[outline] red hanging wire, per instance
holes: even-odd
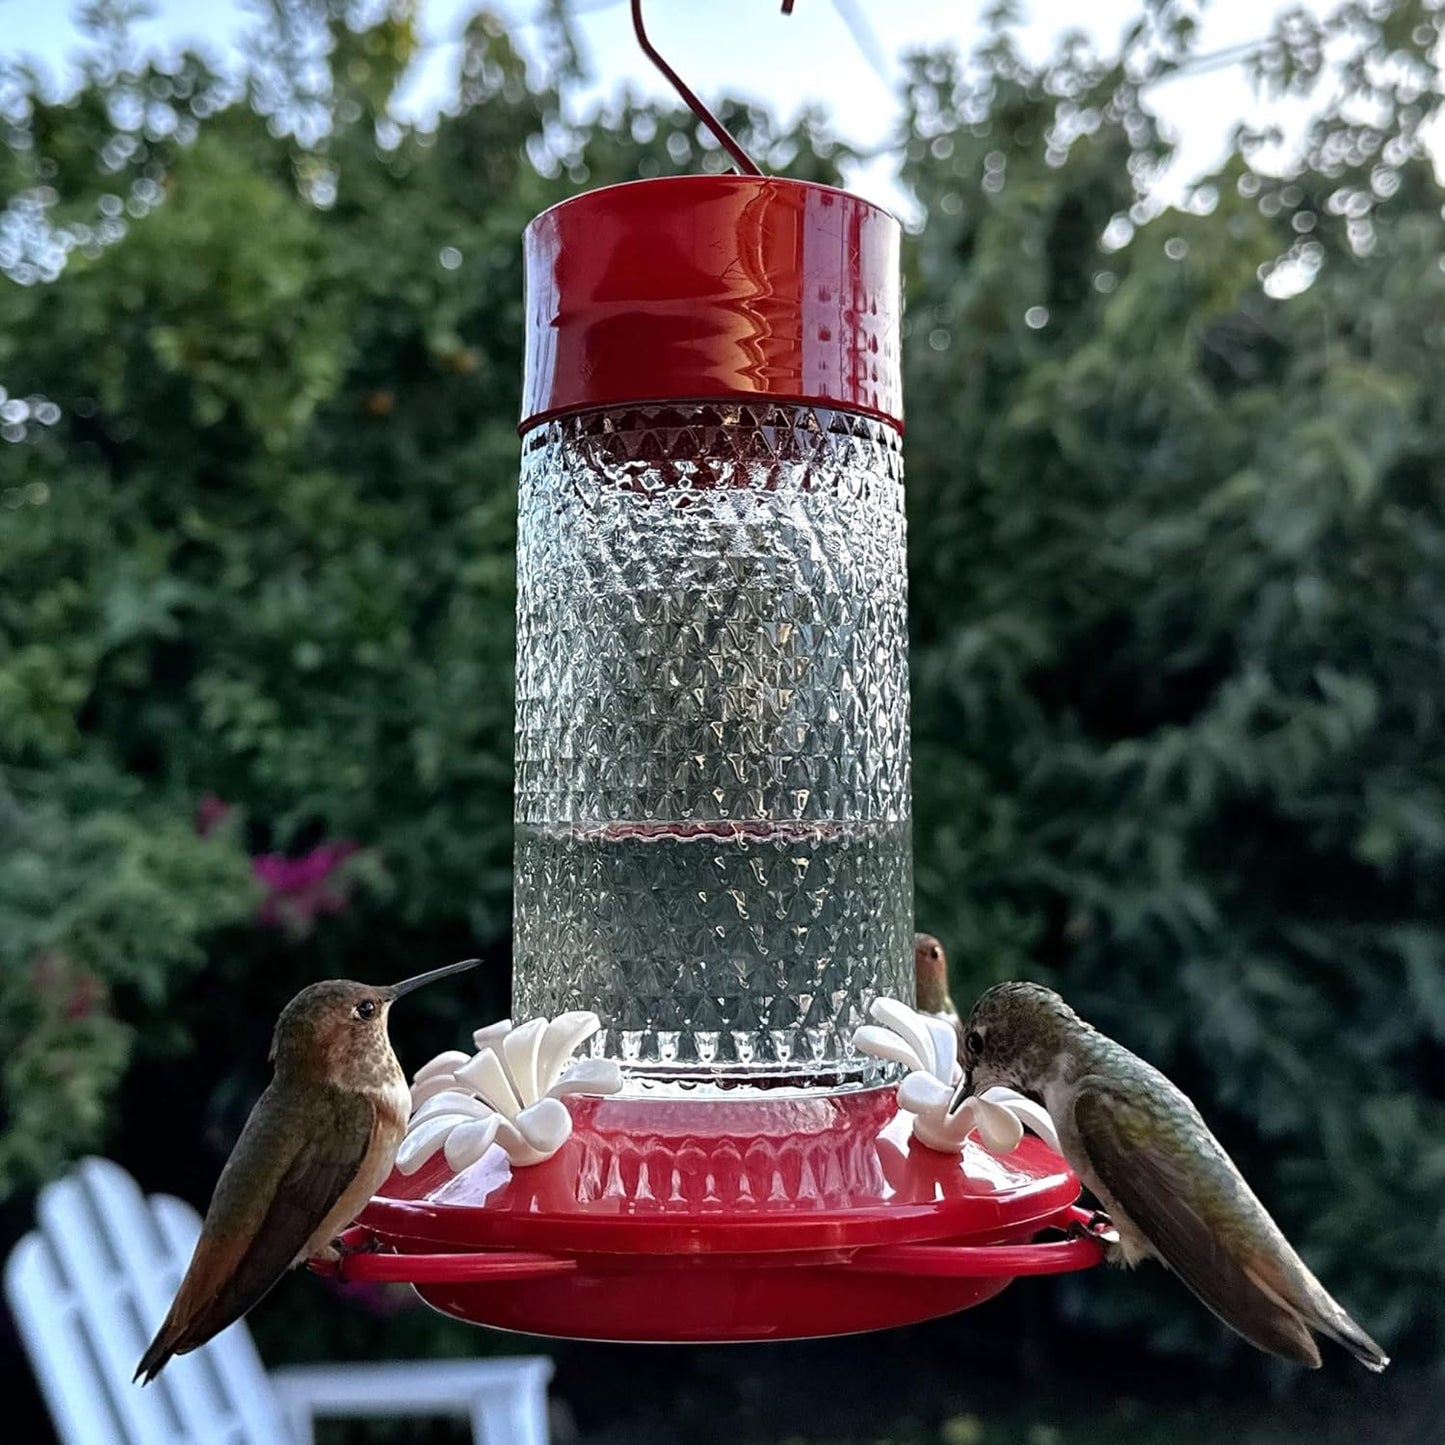
[[[643,51],[668,80],[691,111],[712,134],[731,157],[741,173],[757,176],[762,174],[759,168],[736,139],[684,81],[657,50],[647,35],[642,14],[642,0],[632,0],[631,9],[635,33]],[[794,0],[783,0],[782,14],[792,14]]]

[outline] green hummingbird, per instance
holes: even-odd
[[[1264,1352],[1316,1369],[1322,1363],[1312,1331],[1332,1337],[1371,1371],[1383,1371],[1390,1359],[1327,1292],[1293,1249],[1188,1098],[1158,1070],[1084,1021],[1055,993],[1035,983],[1006,981],[987,990],[976,1002],[964,1028],[964,1075],[948,1112],[954,1113],[968,1094],[1001,1085],[1035,1098],[1049,1112],[1066,1161],[1107,1212],[1119,1238],[1109,1245],[1109,1262],[1129,1266],[1152,1256],[1162,1261],[1228,1326]]]
[[[219,1177],[192,1257],[171,1308],[139,1363],[135,1377],[151,1381],[172,1357],[198,1348],[256,1305],[289,1269],[311,1258],[337,1258],[336,1237],[357,1215],[390,1173],[411,1113],[411,1094],[388,1037],[387,1020],[392,1002],[422,985],[479,964],[470,958],[386,987],[335,979],[314,984],[294,996],[277,1019],[270,1055],[275,1075],[252,1111]]]

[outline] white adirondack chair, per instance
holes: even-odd
[[[486,1445],[548,1445],[546,1389],[554,1367],[546,1356],[464,1361],[412,1361],[285,1368],[266,1374],[245,1323],[235,1324],[201,1349],[172,1360],[158,1380],[143,1388],[131,1382],[136,1362],[168,1308],[199,1234],[200,1218],[186,1203],[168,1196],[144,1197],[132,1178],[112,1162],[92,1158],[39,1194],[37,1229],[18,1243],[5,1266],[5,1292],[63,1445],[312,1445],[317,1417],[470,1416],[475,1440]]]

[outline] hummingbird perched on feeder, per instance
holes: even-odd
[[[946,955],[939,940],[928,933],[915,933],[914,940],[915,985],[915,1006],[918,1012],[938,1018],[950,1024],[962,1039],[962,1023],[957,1009],[949,993]]]
[[[388,1013],[392,1003],[420,986],[478,965],[480,959],[467,959],[386,987],[339,980],[319,982],[298,992],[278,1017],[270,1052],[275,1074],[251,1113],[215,1187],[196,1248],[170,1310],[138,1365],[135,1378],[154,1379],[171,1357],[197,1349],[256,1305],[289,1269],[309,1259],[336,1259],[340,1253],[334,1242],[390,1173],[411,1112],[410,1091],[387,1034]]]
[[[1312,1331],[1332,1337],[1371,1371],[1383,1371],[1390,1359],[1329,1294],[1300,1259],[1187,1097],[1156,1069],[1085,1022],[1054,992],[1031,982],[1005,982],[988,989],[974,1005],[964,1030],[964,1075],[948,1111],[954,1113],[968,1094],[1001,1085],[1032,1096],[1047,1108],[1067,1162],[1108,1213],[1118,1238],[1108,1246],[1110,1262],[1130,1266],[1150,1256],[1160,1259],[1226,1324],[1260,1350],[1315,1369],[1322,1363]]]

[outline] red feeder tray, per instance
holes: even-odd
[[[335,1269],[347,1280],[409,1281],[433,1308],[476,1323],[539,1335],[632,1342],[732,1342],[839,1335],[914,1323],[977,1305],[1001,1292],[1014,1276],[1081,1270],[1100,1262],[1103,1247],[1091,1236],[1032,1243],[1041,1231],[1082,1225],[1090,1216],[1075,1206],[1079,1182],[1059,1157],[1030,1135],[1005,1159],[969,1139],[961,1156],[944,1155],[915,1143],[889,1089],[812,1098],[668,1101],[569,1099],[575,1133],[558,1154],[538,1165],[513,1170],[499,1147],[456,1177],[438,1157],[411,1178],[393,1173],[347,1242],[382,1247],[348,1254]]]

